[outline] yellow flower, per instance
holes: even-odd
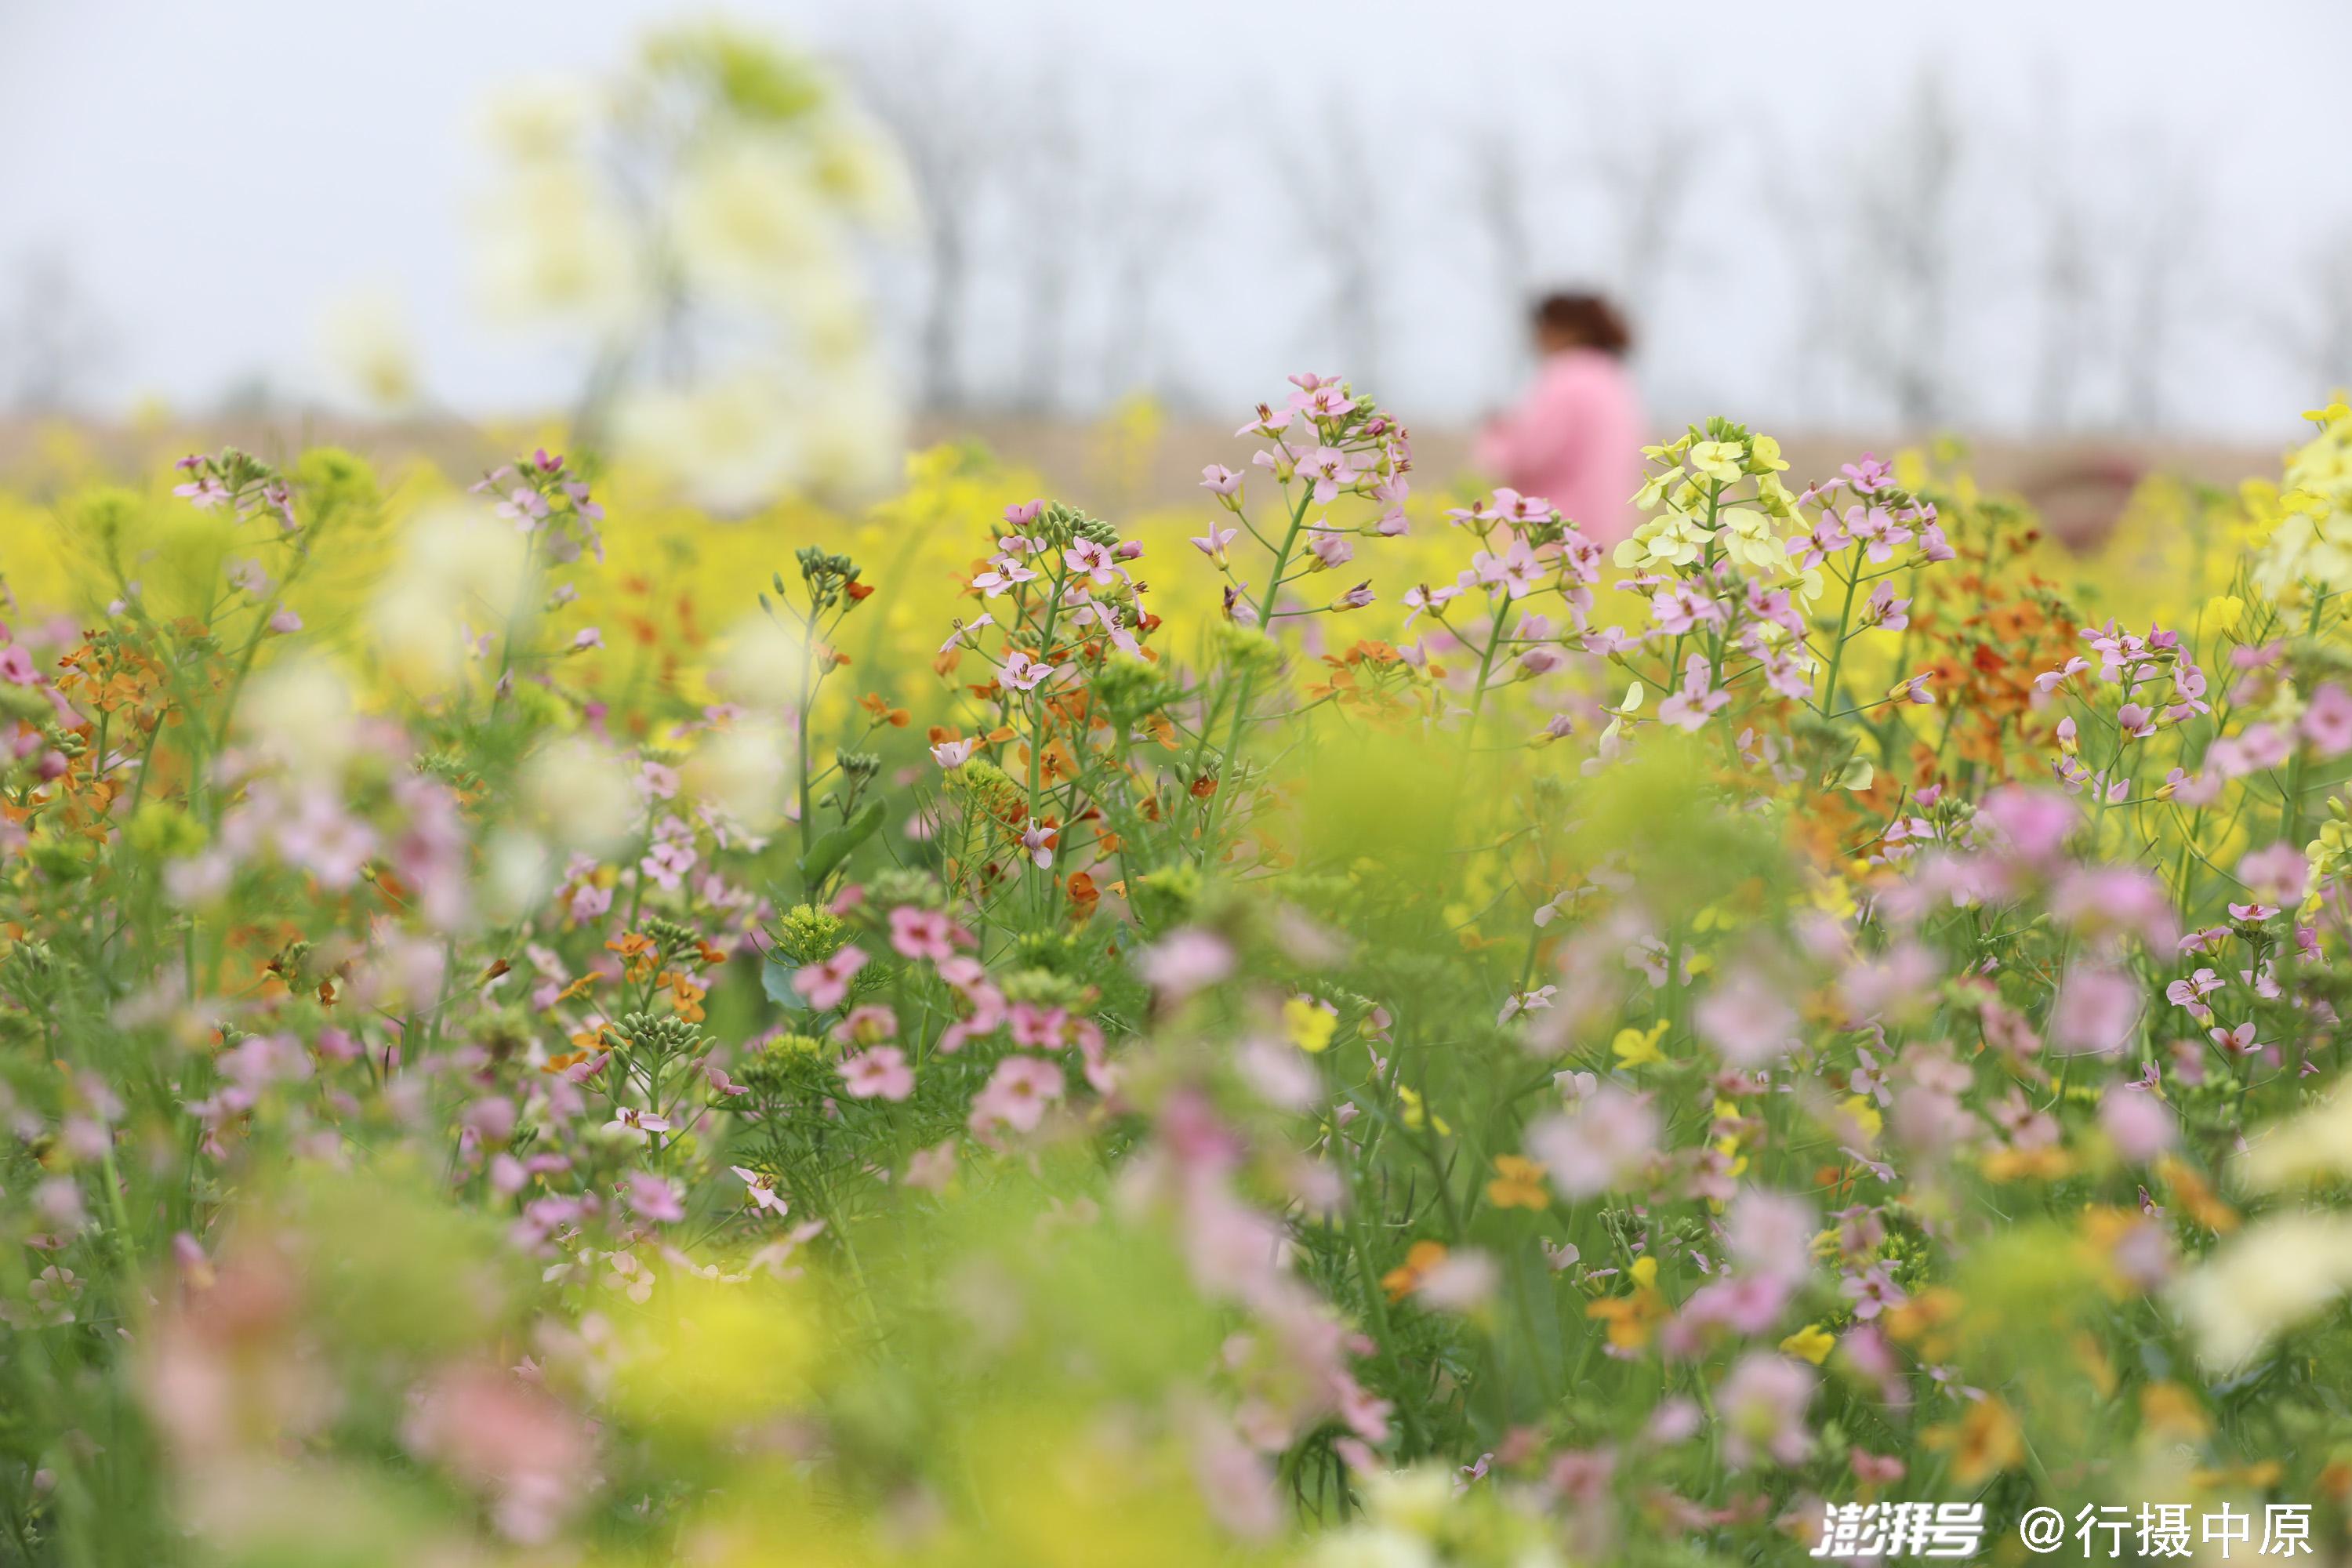
[[[1858,1124],[1869,1138],[1874,1141],[1883,1128],[1883,1117],[1874,1105],[1865,1097],[1856,1095],[1849,1097],[1841,1103],[1841,1109]]]
[[[1822,1364],[1837,1342],[1835,1337],[1816,1323],[1810,1324],[1783,1339],[1778,1347],[1783,1352],[1806,1361],[1817,1366]]]
[[[2217,634],[2225,634],[2233,631],[2239,625],[2243,616],[2244,605],[2242,598],[2233,595],[2220,595],[2207,601],[2201,618],[2201,629]]]
[[[1957,1485],[1971,1488],[2021,1463],[2025,1458],[2022,1434],[2005,1404],[1996,1396],[1990,1395],[1971,1405],[1960,1426],[1952,1475]]]
[[[1507,1154],[1496,1157],[1493,1163],[1497,1174],[1489,1184],[1486,1191],[1489,1201],[1499,1208],[1523,1207],[1541,1211],[1549,1205],[1549,1194],[1543,1182],[1543,1166],[1519,1156]]]
[[[1708,478],[1727,483],[1737,479],[1742,472],[1746,453],[1738,443],[1702,440],[1689,449],[1688,460],[1692,468]]]
[[[1658,1268],[1655,1258],[1646,1255],[1635,1260],[1628,1272],[1634,1287],[1627,1295],[1591,1302],[1587,1308],[1587,1318],[1606,1322],[1609,1342],[1622,1350],[1637,1350],[1647,1344],[1656,1324],[1669,1315],[1670,1308],[1655,1283]]]
[[[1629,1026],[1621,1029],[1612,1041],[1612,1050],[1622,1068],[1630,1069],[1651,1064],[1664,1064],[1669,1059],[1657,1048],[1668,1026],[1666,1021],[1661,1020],[1646,1032]]]
[[[1298,995],[1286,1000],[1282,1010],[1282,1020],[1286,1038],[1297,1047],[1310,1054],[1319,1054],[1329,1047],[1338,1026],[1336,1012],[1307,996]]]
[[[1790,559],[1769,518],[1761,512],[1745,508],[1730,508],[1718,514],[1719,539],[1731,560],[1768,578],[1787,569]]]
[[[1411,1087],[1400,1084],[1396,1089],[1401,1120],[1408,1129],[1418,1130],[1425,1124],[1432,1126],[1441,1135],[1451,1136],[1451,1128],[1444,1119],[1428,1114],[1422,1096]]]

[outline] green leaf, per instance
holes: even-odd
[[[791,983],[795,971],[792,965],[779,962],[771,954],[761,965],[761,990],[770,1000],[789,1010],[797,1011],[804,1010],[805,1003],[803,997],[793,989]]]
[[[885,816],[885,806],[879,799],[870,801],[847,821],[820,837],[798,863],[805,889],[813,896],[857,847],[877,830]]]

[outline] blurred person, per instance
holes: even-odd
[[[1633,337],[1622,314],[1610,300],[1596,293],[1557,292],[1537,300],[1530,320],[1540,363],[1518,405],[1487,422],[1475,445],[1475,463],[1520,493],[1545,498],[1591,538],[1608,547],[1625,538],[1639,521],[1630,501],[1642,482],[1641,449],[1645,426],[1633,381],[1624,363]]]

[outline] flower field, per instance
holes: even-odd
[[[1789,476],[1770,438],[1717,421],[1651,451],[1643,527],[1609,559],[1539,498],[1417,493],[1407,431],[1365,388],[1307,374],[1248,420],[1190,511],[1121,523],[1031,496],[1032,479],[954,448],[915,459],[903,493],[856,520],[791,508],[722,524],[540,449],[468,487],[318,449],[280,468],[233,451],[190,458],[149,486],[11,503],[0,838],[0,1107],[5,1110],[0,1511],[25,1562],[1657,1563],[1802,1557],[1832,1503],[1981,1502],[1993,1544],[2032,1507],[2307,1503],[2313,1540],[2339,1549],[2352,1471],[2342,1417],[2352,1238],[2341,1072],[2352,414],[2331,407],[2281,477],[2227,496],[2151,493],[2107,562],[2051,555],[2023,512],[1924,458]]]
[[[0,498],[0,1561],[44,1565],[691,1564],[1520,1568],[2064,1555],[2348,1558],[2352,1535],[2352,1099],[2339,1092],[2352,978],[2352,407],[2315,410],[2301,445],[2232,490],[2150,479],[2095,554],[2059,549],[2022,500],[1977,486],[1956,443],[1802,473],[1769,435],[1717,418],[1648,449],[1633,537],[1605,549],[1546,499],[1415,469],[1409,410],[1344,377],[1302,373],[1233,419],[1183,505],[1097,484],[1095,514],[970,441],[907,456],[856,269],[913,199],[887,146],[809,61],[696,27],[664,33],[593,94],[505,95],[481,233],[494,293],[578,331],[589,382],[566,420],[497,432],[493,464],[174,442],[130,465],[60,440],[15,458]],[[336,335],[387,407],[418,407],[415,369],[363,315]],[[1159,437],[1135,401],[1103,441],[1113,480]]]

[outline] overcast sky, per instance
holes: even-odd
[[[727,12],[887,67],[916,40],[943,40],[1009,146],[1037,91],[1068,94],[1097,172],[1070,222],[1116,227],[1121,195],[1181,197],[1145,322],[1115,329],[1086,268],[1108,265],[1097,244],[1072,286],[1060,361],[1068,401],[1081,405],[1138,374],[1168,389],[1231,402],[1351,346],[1322,302],[1328,259],[1301,238],[1277,167],[1315,168],[1335,115],[1362,125],[1378,154],[1378,184],[1362,218],[1380,258],[1373,321],[1386,403],[1443,417],[1486,405],[1508,389],[1511,310],[1472,205],[1479,138],[1502,137],[1524,156],[1536,276],[1606,279],[1623,247],[1624,201],[1593,172],[1688,130],[1695,176],[1642,294],[1652,400],[1675,414],[1717,406],[1788,426],[1885,420],[1892,395],[1850,363],[1859,310],[1849,204],[1901,179],[1884,166],[1924,91],[1946,92],[1961,139],[1939,367],[1948,418],[1989,427],[2023,424],[2051,405],[2094,424],[2150,414],[2174,426],[2282,438],[2326,376],[2315,341],[2352,302],[2324,299],[2314,259],[2352,230],[2352,179],[2341,171],[2341,79],[2352,54],[2352,7],[2333,0],[1748,5],[1739,6],[1185,1],[1182,5],[745,0]],[[80,383],[86,402],[118,408],[146,394],[195,405],[253,376],[300,393],[321,389],[316,325],[328,301],[360,286],[392,286],[405,300],[436,395],[469,411],[519,408],[567,397],[577,363],[562,347],[510,336],[478,315],[468,290],[464,203],[481,174],[472,110],[522,72],[605,67],[672,7],[627,0],[409,0],[377,5],[304,0],[0,0],[0,289],[28,258],[61,260],[105,338]],[[978,392],[1005,387],[1022,331],[1021,199],[1011,183],[992,197],[1002,268],[977,280],[965,374]],[[2085,253],[2079,342],[2050,335],[2047,226],[2071,211]],[[893,329],[908,330],[921,282],[904,262],[880,279]],[[1878,300],[1878,332],[1906,335],[1900,301]]]

